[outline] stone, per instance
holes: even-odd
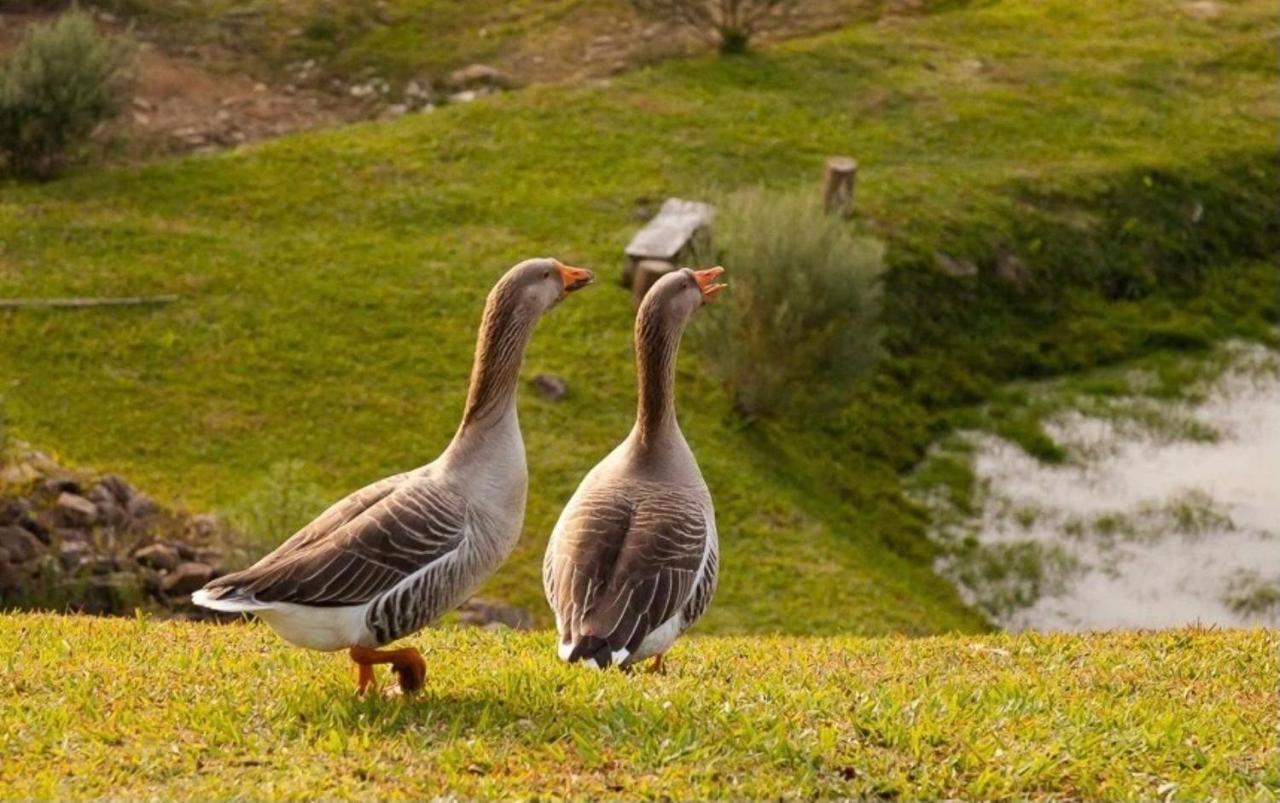
[[[978,272],[976,265],[966,260],[956,258],[941,252],[934,252],[935,264],[942,272],[954,277],[960,278],[976,276]]]
[[[82,563],[86,562],[90,552],[88,544],[80,541],[66,541],[59,545],[58,552],[59,561],[65,571],[72,572],[79,568]]]
[[[107,474],[99,481],[98,486],[105,489],[122,505],[127,505],[137,492],[128,481],[116,474]]]
[[[21,563],[34,559],[46,551],[46,547],[33,535],[25,529],[17,526],[0,527],[0,548],[6,550],[10,562]]]
[[[567,397],[569,390],[567,381],[561,377],[553,374],[542,373],[533,377],[532,384],[540,396],[551,401],[560,401]]]
[[[460,68],[450,73],[447,82],[450,88],[458,90],[482,87],[497,89],[511,87],[511,82],[506,74],[494,67],[479,63]]]
[[[26,462],[17,462],[0,467],[0,485],[23,486],[33,482],[41,476],[36,468]]]
[[[164,576],[161,582],[161,590],[168,596],[186,595],[198,590],[213,578],[215,569],[207,564],[196,562],[187,562],[181,564],[171,572]]]
[[[45,493],[54,494],[68,493],[79,495],[82,490],[80,484],[76,478],[66,473],[56,473],[51,476],[48,476],[42,484]]]
[[[135,492],[128,501],[126,508],[129,515],[135,519],[143,519],[153,515],[157,512],[157,507],[153,500],[145,493]]]
[[[0,506],[0,525],[11,525],[20,524],[22,519],[29,516],[31,509],[31,505],[27,500],[20,498],[12,498],[4,501]]]
[[[143,581],[135,574],[131,572],[118,571],[107,574],[91,577],[88,582],[87,592],[81,604],[81,612],[97,614],[122,614],[127,613],[144,604]]]
[[[96,556],[87,556],[86,563],[89,564],[91,573],[95,575],[104,575],[114,573],[121,569],[119,562],[114,557],[107,555],[100,555]]]
[[[77,493],[63,490],[54,505],[59,517],[63,523],[72,526],[90,526],[97,522],[98,516],[98,511],[94,503]]]
[[[1003,280],[1020,288],[1024,286],[1029,277],[1029,272],[1024,263],[1015,255],[1008,253],[1002,253],[999,257],[997,263],[997,275]]]
[[[182,557],[176,548],[163,542],[158,542],[135,551],[132,558],[139,564],[158,570],[170,571],[178,567]]]
[[[0,561],[0,599],[20,591],[23,585],[24,576],[17,566],[6,562]]]
[[[182,561],[193,561],[197,560],[197,553],[196,549],[186,542],[180,541],[176,541],[173,545]]]

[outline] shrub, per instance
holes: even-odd
[[[816,200],[792,194],[770,195],[758,189],[736,194],[723,206],[716,224],[727,270],[728,294],[709,311],[708,320],[696,330],[709,360],[733,393],[736,409],[747,418],[770,414],[798,401],[818,401],[841,393],[843,382],[867,370],[879,356],[878,277],[882,269],[883,247],[877,240],[855,237],[846,222],[824,214]]]
[[[716,43],[723,54],[743,53],[755,35],[788,19],[796,4],[796,0],[630,0],[633,8],[642,16],[685,27]]]
[[[238,530],[254,543],[264,546],[274,546],[295,533],[325,509],[329,502],[316,485],[307,479],[305,463],[293,460],[273,464],[259,485],[225,513],[225,518]]]
[[[11,173],[28,178],[47,178],[57,173],[76,149],[83,145],[98,124],[119,114],[128,101],[132,79],[133,46],[128,37],[107,37],[99,34],[90,15],[74,8],[51,23],[32,25],[0,69],[0,154]]]

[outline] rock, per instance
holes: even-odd
[[[116,474],[106,474],[99,482],[98,486],[108,490],[120,505],[127,505],[137,492],[128,481]]]
[[[190,530],[193,534],[201,539],[207,539],[216,535],[220,529],[217,517],[211,514],[199,514],[190,518]]]
[[[543,373],[533,377],[532,384],[541,397],[553,401],[560,401],[567,397],[569,388],[566,380],[556,375]]]
[[[97,522],[98,516],[98,511],[94,503],[77,493],[65,490],[60,493],[55,505],[59,518],[66,524],[73,526],[90,526]]]
[[[0,547],[6,551],[9,561],[15,563],[23,563],[37,557],[46,551],[46,547],[33,535],[25,529],[17,526],[0,527]]]
[[[6,500],[0,505],[0,525],[17,525],[24,517],[28,517],[31,509],[31,505],[26,499],[18,498]]]
[[[457,103],[467,103],[473,101],[478,97],[478,93],[472,89],[451,94],[448,98],[450,102]]]
[[[193,561],[197,560],[197,551],[189,544],[182,541],[176,541],[173,545],[182,561]]]
[[[182,558],[179,554],[178,550],[168,544],[160,542],[142,548],[133,553],[133,559],[140,564],[156,570],[169,571],[176,569]]]
[[[63,472],[59,472],[45,478],[47,479],[41,484],[45,492],[51,494],[57,494],[68,493],[77,495],[81,493],[81,487],[78,481],[72,476]]]
[[[135,519],[143,519],[153,515],[157,512],[157,507],[154,502],[147,494],[135,492],[128,501],[126,509],[129,515]]]
[[[506,627],[518,630],[533,630],[534,620],[529,612],[521,608],[481,598],[471,598],[457,609],[461,619],[465,624],[489,628]]]
[[[955,258],[941,252],[934,252],[935,263],[940,270],[948,275],[959,278],[976,276],[978,272],[976,265],[966,260]]]
[[[105,575],[117,572],[121,569],[119,562],[114,557],[106,555],[90,556],[86,562],[90,565],[90,570],[93,575]]]
[[[212,579],[214,575],[214,569],[207,564],[196,562],[188,562],[181,564],[171,572],[163,577],[161,584],[161,590],[168,596],[188,595],[199,589]]]
[[[21,590],[24,578],[22,572],[14,565],[0,560],[0,600]]]
[[[87,559],[89,555],[89,544],[79,541],[68,541],[60,544],[58,554],[59,561],[65,571],[73,572],[81,566]]]
[[[1003,280],[1015,285],[1020,288],[1024,286],[1029,277],[1029,271],[1017,256],[1009,253],[1002,253],[999,257],[997,263],[997,275]]]
[[[0,468],[0,485],[24,486],[38,479],[41,475],[35,467],[26,462],[16,462]]]
[[[121,614],[129,612],[145,603],[142,579],[132,572],[114,572],[90,578],[88,582],[85,596],[81,604],[81,610],[86,613],[103,614]]]
[[[491,66],[477,63],[452,71],[449,76],[446,84],[451,88],[457,90],[470,89],[480,87],[495,89],[507,88],[512,85],[505,73]]]

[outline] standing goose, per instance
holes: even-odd
[[[556,617],[560,657],[567,662],[582,661],[595,668],[631,665],[654,656],[653,668],[661,672],[663,653],[704,613],[716,588],[718,546],[713,504],[699,468],[677,422],[673,393],[677,352],[682,333],[695,312],[725,286],[714,282],[724,268],[715,267],[697,271],[683,269],[666,275],[653,285],[638,309],[635,327],[638,399],[636,424],[627,438],[587,474],[562,513],[550,539],[543,567],[544,590]]]
[[[499,280],[487,298],[462,422],[449,446],[433,463],[378,481],[345,497],[249,569],[214,580],[192,596],[194,603],[220,611],[255,613],[289,643],[322,652],[346,649],[357,666],[357,689],[362,694],[374,683],[373,664],[390,663],[404,692],[416,691],[424,684],[425,664],[417,649],[379,650],[381,646],[413,633],[460,603],[507,558],[522,530],[527,488],[525,455],[514,399],[524,350],[539,317],[569,293],[593,281],[592,273],[548,259],[531,259],[514,266]]]

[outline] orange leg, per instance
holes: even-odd
[[[423,687],[425,679],[425,662],[419,652],[412,648],[384,651],[356,646],[349,649],[350,658],[356,663],[358,669],[357,684],[357,692],[363,694],[374,682],[372,666],[376,664],[390,664],[392,670],[397,676],[401,690],[406,693],[416,692]]]
[[[650,673],[665,675],[666,671],[664,663],[664,654],[657,654],[653,659],[648,669]]]

